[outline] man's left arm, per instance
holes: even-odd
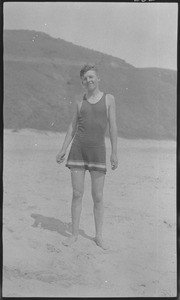
[[[111,150],[112,148],[110,159],[111,165],[111,167],[114,171],[118,166],[117,149],[117,132],[116,115],[116,107],[115,100],[113,95],[108,95],[108,116],[109,126],[109,130],[111,145]]]

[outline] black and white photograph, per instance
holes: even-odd
[[[2,230],[3,260],[2,297],[63,297],[116,297],[120,298],[165,297],[177,297],[177,218],[176,185],[177,119],[177,46],[178,24],[178,2],[136,1],[132,2],[26,2],[3,2],[3,215]]]

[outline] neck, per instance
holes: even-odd
[[[100,90],[98,89],[96,89],[92,91],[87,91],[87,96],[88,98],[92,97],[96,97],[100,92]]]

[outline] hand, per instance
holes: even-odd
[[[118,160],[117,155],[112,153],[110,157],[111,166],[112,170],[115,170],[118,166]]]
[[[65,156],[66,152],[62,151],[61,151],[57,154],[56,158],[56,162],[60,164],[61,163],[65,160]]]

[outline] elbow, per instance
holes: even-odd
[[[117,127],[115,124],[114,126],[110,126],[109,131],[111,136],[114,135],[112,136],[117,136]]]
[[[76,127],[75,126],[73,127],[72,125],[71,130],[71,137],[73,138],[76,132]]]
[[[73,138],[75,134],[75,130],[74,129],[71,133],[71,137]]]

